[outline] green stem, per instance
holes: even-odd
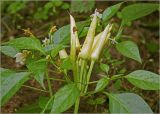
[[[61,71],[59,67],[55,64],[53,60],[50,61],[54,67],[60,71]]]
[[[82,82],[81,87],[82,85],[82,92],[84,92],[87,82],[87,75],[86,77],[87,73],[87,67],[85,63],[85,67],[83,72],[84,72],[82,77],[82,81],[80,82]]]
[[[93,84],[99,82],[97,81],[93,81],[91,82],[87,83],[89,84]]]
[[[85,96],[86,97],[96,93],[96,91],[92,91],[84,93],[81,95],[82,97]]]
[[[88,85],[92,71],[95,61],[93,60],[92,59],[90,66],[87,76],[87,84],[85,90],[85,94],[87,92],[88,86]]]
[[[79,85],[80,80],[79,82],[80,78],[80,76],[79,72],[80,74],[79,69],[79,61],[77,59],[76,64],[77,73],[76,71],[77,75],[77,80],[76,78],[77,84],[77,86],[80,90],[80,83]]]
[[[76,101],[74,110],[74,114],[78,114],[79,105],[80,101],[80,96]]]
[[[68,76],[67,74],[67,70],[65,68],[64,71],[63,70],[65,78],[67,82],[71,82],[71,80]]]
[[[24,87],[28,88],[39,91],[48,93],[48,91],[47,91],[33,87],[25,85],[21,85]]]
[[[124,22],[122,20],[120,27],[116,36],[115,37],[116,40],[118,40],[120,36],[121,35],[123,30]]]
[[[80,84],[79,82],[80,86],[80,91],[82,88],[82,83],[81,85],[83,77],[83,76],[85,65],[86,61],[85,63],[85,60],[82,60],[81,64],[82,66],[80,72],[80,78],[79,76],[80,79],[79,80]]]
[[[66,80],[58,79],[53,78],[49,78],[49,79],[57,81],[66,82]]]
[[[44,113],[47,108],[49,104],[52,100],[54,97],[53,95],[49,100],[40,114],[44,114]]]
[[[76,77],[77,73],[77,70],[75,66],[76,66],[76,63],[72,63],[73,65],[73,72],[74,82],[77,82],[77,75]]]
[[[50,97],[52,97],[53,94],[50,81],[48,74],[48,70],[46,70],[46,76],[48,85]]]
[[[110,80],[114,80],[124,78],[126,76],[116,76],[118,77],[113,77],[112,79],[112,76]]]

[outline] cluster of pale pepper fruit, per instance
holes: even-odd
[[[68,56],[68,55],[65,49],[60,50],[59,53],[60,59],[64,59],[68,57],[70,57],[70,61],[71,61],[73,67],[72,68],[74,81],[81,92],[82,93],[86,93],[87,91],[88,85],[92,71],[93,67],[95,63],[99,58],[102,51],[104,47],[107,43],[110,38],[111,34],[112,25],[110,24],[107,25],[104,30],[95,36],[97,23],[98,21],[99,15],[99,11],[98,13],[96,9],[95,12],[92,16],[93,17],[91,23],[86,37],[83,45],[81,47],[79,40],[77,30],[78,30],[76,26],[75,20],[71,14],[70,17],[70,35],[71,33],[70,40],[70,56]],[[23,50],[22,53],[18,53],[15,55],[16,61],[16,62],[21,64],[22,65],[26,64],[25,63],[26,57],[32,52],[25,50]],[[46,38],[41,42],[43,42],[43,46],[50,44],[50,40]],[[34,34],[29,33],[32,35]],[[48,57],[49,56],[45,57],[48,58]],[[55,30],[55,25],[54,28]]]
[[[68,57],[68,55],[65,49],[63,49],[59,51],[59,55],[60,59],[70,58],[70,61],[72,65],[73,79],[74,82],[82,94],[88,93],[87,92],[88,86],[90,79],[91,75],[95,62],[99,60],[101,53],[106,44],[108,44],[108,40],[110,39],[111,33],[112,25],[110,24],[107,25],[103,31],[96,35],[96,28],[99,16],[99,11],[98,13],[96,9],[95,12],[92,16],[92,20],[86,37],[84,42],[82,46],[81,46],[79,41],[77,29],[76,25],[75,20],[71,14],[70,17],[70,35],[71,33],[70,40],[70,54]],[[26,58],[31,52],[32,51],[24,50],[23,49],[22,53],[17,53],[15,56],[17,64],[18,63],[22,65],[24,65],[26,60]],[[44,47],[50,44],[51,44],[50,39],[45,38],[42,42]],[[77,107],[79,106],[80,98],[76,100],[75,107]],[[75,108],[75,112],[77,112],[79,108]],[[48,59],[50,55],[48,55],[47,54],[46,59]],[[34,35],[30,33],[28,33],[31,35]],[[55,25],[54,28],[55,30]]]
[[[99,13],[95,10],[95,12],[92,19],[87,35],[83,45],[81,47],[79,40],[76,25],[75,21],[72,15],[70,15],[70,31],[71,35],[70,44],[70,59],[73,66],[72,71],[73,69],[73,73],[74,81],[77,85],[78,88],[80,89],[81,93],[86,93],[87,91],[88,85],[93,67],[95,63],[99,58],[102,51],[104,47],[107,43],[110,38],[111,34],[112,25],[110,24],[109,24],[105,27],[104,31],[100,32],[99,34],[95,36],[98,17]],[[61,59],[67,58],[68,56],[68,55],[65,49],[64,49],[59,52],[59,54]]]

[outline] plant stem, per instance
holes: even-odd
[[[49,78],[49,79],[57,81],[66,82],[66,80],[61,79]]]
[[[28,88],[39,91],[48,93],[48,91],[47,91],[33,87],[25,85],[21,85],[24,87]]]
[[[71,82],[71,80],[68,76],[67,74],[67,70],[65,68],[64,71],[63,70],[65,78],[67,82]]]
[[[74,114],[77,114],[78,112],[80,100],[80,96],[76,101],[75,103]]]
[[[49,104],[52,100],[54,97],[53,95],[49,100],[40,114],[44,114],[44,113],[47,108]]]
[[[116,36],[115,37],[116,40],[118,40],[120,36],[121,35],[123,30],[124,22],[122,20],[120,27]]]
[[[81,95],[81,96],[85,96],[86,97],[96,93],[95,91],[89,91],[91,92],[87,92]]]
[[[76,70],[77,68],[76,72],[77,70],[76,74],[77,72],[77,77],[76,81],[79,82],[80,78],[79,75],[80,77],[79,72],[79,61],[77,59],[76,64]],[[77,87],[80,89],[80,85],[81,84],[77,83]]]
[[[86,61],[84,60],[82,60],[81,64],[82,66],[80,72],[80,78],[79,76],[80,80],[79,78],[80,86],[80,91],[82,88],[82,83],[81,85],[82,82],[84,71]]]
[[[82,85],[81,83],[82,89],[82,94],[84,92],[87,82],[87,75],[86,77],[87,73],[87,65],[85,63],[85,67],[83,73],[84,71],[82,78],[82,83],[81,81]]]
[[[119,76],[112,78],[112,76],[110,80],[114,80],[124,78],[126,76]]]
[[[87,83],[89,84],[93,84],[99,82],[97,81],[93,81],[91,82]]]
[[[87,84],[84,92],[86,93],[88,88],[88,85],[92,71],[95,61],[93,60],[92,59],[90,66],[87,76]]]
[[[50,81],[48,74],[48,70],[46,70],[46,76],[48,85],[50,97],[52,97],[53,94]]]

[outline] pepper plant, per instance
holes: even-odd
[[[109,49],[110,45],[115,45],[116,49],[123,55],[136,61],[142,63],[139,51],[137,46],[134,42],[126,40],[120,40],[124,27],[136,19],[147,15],[157,10],[158,10],[158,4],[148,3],[138,3],[126,6],[119,12],[119,16],[122,20],[120,27],[117,33],[113,32],[114,24],[110,20],[117,12],[121,8],[122,2],[107,8],[103,13],[99,13],[97,8],[94,13],[89,20],[84,21],[76,23],[74,18],[70,13],[70,25],[64,26],[56,31],[56,27],[54,25],[50,30],[48,36],[49,37],[44,39],[42,44],[39,39],[35,36],[28,30],[24,30],[29,36],[22,37],[11,40],[7,42],[2,43],[1,48],[1,52],[6,55],[11,57],[16,58],[16,62],[23,66],[26,66],[26,68],[23,72],[11,70],[5,68],[1,68],[1,106],[5,105],[9,100],[22,86],[26,87],[43,92],[48,93],[50,97],[41,97],[39,101],[39,110],[35,111],[42,113],[61,113],[66,111],[74,105],[74,113],[78,113],[80,102],[83,97],[87,97],[98,93],[106,95],[109,99],[109,113],[153,113],[151,109],[147,103],[138,95],[127,91],[114,93],[114,92],[108,90],[109,83],[119,79],[123,79],[129,82],[136,87],[145,90],[152,90],[156,91],[159,90],[159,75],[155,73],[149,71],[143,70],[136,70],[127,74],[123,73],[115,74],[108,74],[110,69],[108,65],[104,63],[103,58],[104,51]],[[101,69],[107,75],[100,74],[101,78],[98,80],[90,80],[94,76],[93,74],[95,66]],[[43,89],[38,89],[34,87],[24,85],[24,83],[33,78],[38,81],[42,88]],[[60,81],[64,82],[63,86],[57,91],[54,91],[52,87],[54,81]],[[49,72],[55,72],[55,70],[64,74],[64,79],[58,79]],[[90,100],[89,102],[92,104],[104,103],[104,99],[99,98],[94,101]],[[81,38],[85,38],[83,44],[78,40]],[[95,89],[88,87],[92,84],[96,85]],[[46,80],[48,85],[46,86],[43,81]],[[48,66],[56,67],[54,69]]]

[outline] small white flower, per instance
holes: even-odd
[[[67,58],[68,56],[68,55],[65,49],[63,49],[59,51],[59,55],[61,59]]]
[[[18,53],[14,56],[16,59],[16,63],[18,63],[22,65],[24,65],[26,60],[26,54],[22,53]]]
[[[45,37],[44,41],[43,39],[42,41],[45,46],[49,44],[50,42],[50,40],[49,39]]]
[[[109,38],[110,41],[111,39],[111,43],[114,44],[118,44],[118,42],[114,39]]]
[[[102,18],[102,14],[99,13],[97,9],[96,8],[94,14],[93,14],[89,17],[93,17],[95,15],[101,19]]]

